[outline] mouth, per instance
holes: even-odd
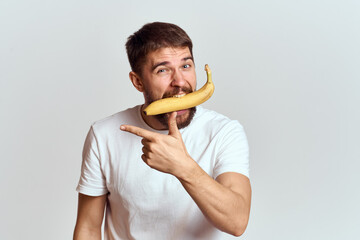
[[[183,97],[188,94],[194,91],[190,88],[185,88],[185,87],[183,88],[176,88],[164,93],[162,97],[163,98],[179,98]]]
[[[182,97],[186,95],[186,93],[182,93],[184,94],[179,94],[171,96],[174,98],[178,98]]]

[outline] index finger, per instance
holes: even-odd
[[[133,134],[137,135],[137,136],[145,138],[150,140],[154,138],[156,133],[134,126],[130,125],[121,125],[120,128],[121,130],[126,131]]]

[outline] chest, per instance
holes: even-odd
[[[160,202],[162,206],[171,205],[175,202],[189,200],[188,194],[186,193],[178,179],[171,175],[163,173],[151,168],[143,162],[141,158],[142,152],[141,138],[135,138],[124,142],[118,141],[108,141],[106,147],[102,150],[105,160],[102,167],[108,190],[113,197],[121,200],[123,205],[136,205],[133,207],[141,209],[158,206]],[[215,163],[215,159],[216,151],[209,141],[201,141],[197,138],[186,137],[184,140],[185,145],[191,157],[198,163],[201,168],[211,176]],[[149,205],[148,203],[154,203]]]

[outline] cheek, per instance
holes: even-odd
[[[197,89],[196,88],[197,83],[196,79],[196,75],[195,74],[191,74],[193,75],[190,75],[188,79],[189,79],[188,81],[190,86],[192,89],[193,90]]]
[[[169,85],[161,84],[157,84],[159,85],[154,85],[150,87],[148,92],[152,97],[154,99],[159,99],[163,98],[164,94],[168,91],[169,87]]]
[[[195,86],[196,84],[196,73],[194,67],[191,71],[187,71],[184,73],[184,77],[188,82],[191,86]]]

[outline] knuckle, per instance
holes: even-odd
[[[156,145],[158,144],[154,143],[150,143],[148,146],[149,153],[150,152],[154,152],[156,149]]]
[[[152,149],[152,145],[153,144],[149,143],[146,145],[149,151],[153,150]]]

